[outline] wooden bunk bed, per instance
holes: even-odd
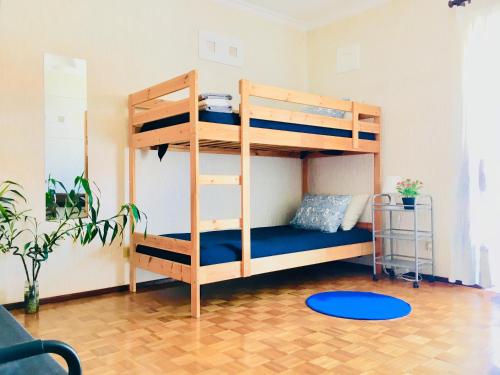
[[[132,233],[130,257],[130,291],[136,292],[136,268],[141,268],[191,284],[191,316],[200,317],[200,286],[204,284],[319,263],[371,254],[371,239],[365,238],[363,242],[331,247],[325,247],[256,258],[251,258],[250,195],[250,155],[302,158],[302,193],[308,193],[308,166],[310,158],[331,156],[324,151],[336,150],[335,155],[358,154],[374,154],[374,193],[380,193],[380,107],[263,85],[241,79],[239,88],[241,99],[238,119],[239,125],[206,121],[199,116],[198,101],[199,92],[197,71],[185,74],[129,95],[129,134],[130,202],[136,202],[135,173],[136,149],[149,149],[168,144],[170,149],[190,152],[190,199],[191,227],[188,236],[149,235],[145,238],[141,233]],[[200,216],[199,193],[202,185],[241,185],[241,217],[233,219],[202,220]],[[241,232],[241,255],[237,260],[205,265],[200,265],[200,232],[232,230]],[[199,169],[199,156],[202,152],[241,155],[241,175],[201,175]],[[351,118],[342,119],[251,104],[250,97],[256,97],[278,101],[340,110],[352,113]],[[305,126],[315,130],[315,135],[309,132],[282,130],[266,126],[266,121],[272,124],[280,124]],[[160,98],[187,88],[188,98],[173,101]],[[159,251],[161,256],[150,255],[147,251],[138,252],[137,247]],[[263,121],[264,125],[254,125],[254,121]],[[175,121],[162,125],[161,121],[173,120]],[[149,131],[145,124],[155,124]],[[163,252],[175,257],[162,257]],[[331,131],[343,133],[339,135],[327,133]],[[366,223],[358,223],[359,227],[367,227]]]

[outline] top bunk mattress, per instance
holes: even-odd
[[[270,129],[303,133],[341,137],[348,138],[352,138],[352,131],[343,129],[328,128],[303,124],[299,124],[275,121],[256,119],[250,119],[250,126],[256,128]],[[204,122],[240,126],[240,116],[235,113],[228,113],[204,111],[199,111],[199,120]],[[149,131],[189,122],[189,113],[185,113],[178,115],[146,123],[141,127],[141,132]],[[359,132],[359,139],[376,141],[375,133]]]
[[[359,228],[354,228],[348,231],[339,231],[335,233],[328,233],[317,231],[299,229],[291,226],[275,226],[271,227],[251,228],[251,258],[257,258],[305,251],[373,241],[371,231]],[[241,260],[241,230],[225,230],[220,231],[205,232],[200,234],[200,262],[201,266],[232,262]],[[186,264],[190,264],[190,256],[171,252],[142,245],[138,245],[136,250],[138,253]],[[162,236],[185,240],[190,240],[190,233],[181,233],[177,234],[167,234]]]

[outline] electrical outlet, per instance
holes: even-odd
[[[429,257],[432,255],[432,242],[430,241],[426,241],[425,244],[426,256]]]

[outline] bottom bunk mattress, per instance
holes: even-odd
[[[348,231],[340,231],[333,233],[298,229],[291,226],[276,226],[272,227],[251,228],[251,258],[257,258],[339,246],[372,241],[372,233],[366,229],[354,228]],[[203,232],[200,236],[200,262],[201,266],[232,262],[241,260],[241,230],[225,230],[223,231]],[[136,252],[142,254],[190,265],[190,256],[171,252],[142,245],[137,245]],[[190,240],[190,233],[182,233],[178,234],[167,234],[162,236],[185,240]]]

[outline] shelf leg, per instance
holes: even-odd
[[[377,241],[375,235],[375,233],[377,226],[375,222],[376,218],[375,211],[375,202],[376,200],[375,195],[372,199],[372,251],[373,273],[372,277],[373,281],[377,281],[378,280],[377,275],[377,266],[376,261],[377,249],[376,244],[377,246]]]
[[[433,204],[432,197],[430,197],[431,207],[431,233],[432,237],[431,242],[431,258],[432,262],[431,269],[432,276],[431,278],[431,282],[435,282],[435,267],[434,238],[434,221]]]
[[[418,214],[416,207],[414,209],[414,245],[415,267],[415,280],[413,284],[414,289],[419,287],[419,261],[417,233],[418,225],[418,217],[417,212]]]
[[[392,211],[389,211],[389,224],[390,242],[390,249],[391,261],[395,260],[394,259],[393,244],[392,232],[393,226],[393,218]]]

